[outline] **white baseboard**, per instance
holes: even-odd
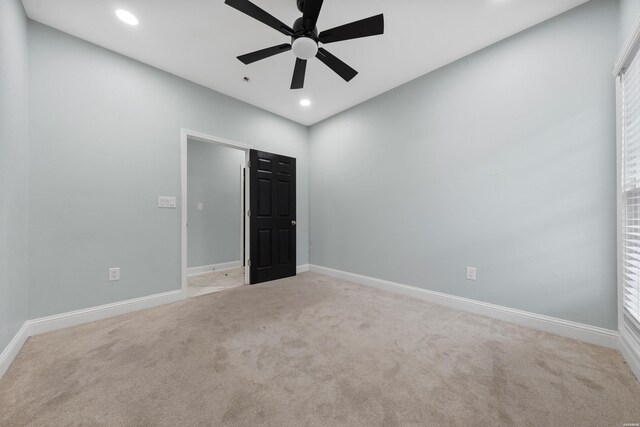
[[[222,270],[239,267],[242,265],[240,260],[230,262],[215,264],[193,267],[187,268],[187,276],[191,276],[203,274],[211,272],[215,270],[217,271]]]
[[[640,340],[634,337],[633,333],[627,329],[627,326],[623,325],[622,327],[620,341],[620,351],[638,380],[640,380]]]
[[[616,331],[515,309],[474,300],[379,279],[310,264],[310,271],[401,294],[445,306],[513,323],[562,336],[603,346],[618,349],[620,341],[620,334]]]
[[[45,317],[27,321],[29,328],[29,336],[36,335],[68,327],[82,324],[136,311],[170,303],[183,299],[183,295],[182,290],[177,290],[104,305]]]
[[[298,265],[296,269],[296,274],[298,274],[309,271],[309,264],[305,264],[303,265]]]
[[[137,311],[178,301],[184,298],[182,290],[177,290],[148,296],[65,313],[26,321],[0,356],[0,378],[2,377],[26,341],[28,337],[52,331]]]
[[[28,338],[29,337],[28,328],[27,322],[25,322],[17,332],[9,343],[0,355],[0,379],[4,375],[22,347]]]

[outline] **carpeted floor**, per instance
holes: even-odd
[[[366,426],[454,425],[619,426],[640,421],[640,386],[616,351],[594,346],[307,272],[297,277],[261,285],[241,287],[186,300],[181,302],[30,338],[0,383],[0,425],[119,425]]]

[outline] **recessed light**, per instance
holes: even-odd
[[[138,25],[139,22],[136,16],[130,12],[126,10],[122,9],[118,9],[115,13],[119,19],[127,24],[131,25],[133,26]]]
[[[311,105],[311,101],[308,99],[301,99],[300,101],[300,105],[303,106],[309,106]]]

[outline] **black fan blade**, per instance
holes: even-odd
[[[346,40],[377,35],[384,34],[384,21],[383,14],[381,14],[326,30],[321,32],[319,36],[319,41],[323,43],[331,43]]]
[[[290,44],[285,43],[280,45],[267,48],[253,52],[243,55],[237,57],[240,61],[247,65],[254,62],[273,56],[280,53],[288,51],[292,48]]]
[[[303,24],[304,28],[308,31],[313,31],[316,25],[320,12],[324,0],[305,0],[304,4],[303,17]]]
[[[347,82],[354,78],[358,73],[358,72],[346,64],[323,48],[319,48],[316,57],[326,65],[330,68]]]
[[[293,35],[293,30],[288,26],[259,7],[247,0],[226,0],[225,3],[230,6],[242,12],[267,25],[286,35],[291,36]]]
[[[302,59],[296,58],[296,61],[293,75],[291,85],[291,89],[299,89],[303,88],[305,76],[306,68],[307,61]]]

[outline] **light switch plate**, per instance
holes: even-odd
[[[202,202],[198,202],[197,205],[197,211],[203,211],[203,204]]]
[[[176,208],[176,197],[166,196],[159,196],[158,199],[158,208]]]
[[[118,267],[114,268],[110,268],[108,274],[109,281],[115,281],[120,280],[120,268]]]

